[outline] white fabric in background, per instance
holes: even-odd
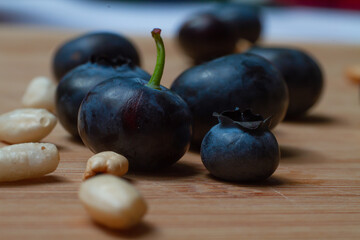
[[[75,0],[0,0],[0,14],[12,15],[20,17],[19,23],[35,24],[43,26],[51,26],[61,28],[80,29],[85,31],[92,30],[112,30],[128,35],[148,35],[154,27],[162,28],[164,36],[174,36],[180,25],[186,18],[191,13],[211,6],[207,4],[197,4],[133,3]],[[356,44],[360,44],[360,12],[306,8],[263,8],[263,39],[279,41],[312,42]]]

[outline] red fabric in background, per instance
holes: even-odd
[[[304,6],[321,7],[334,8],[338,8],[356,10],[360,10],[360,0],[277,0],[275,1],[284,5],[293,5]]]

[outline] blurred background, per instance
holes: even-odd
[[[158,27],[163,28],[163,35],[170,37],[175,35],[181,23],[193,12],[211,7],[214,3],[226,1],[195,1],[179,0],[167,1],[163,0],[151,1],[129,1],[73,0],[0,0],[0,24],[13,24],[57,29],[92,30],[111,30],[130,35],[148,35],[151,28]],[[360,1],[356,0],[258,0],[251,1],[227,1],[231,2],[245,2],[262,6],[262,20],[263,26],[262,39],[271,41],[290,42],[315,42],[351,44],[360,44]]]

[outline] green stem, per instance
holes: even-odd
[[[156,63],[153,74],[147,84],[147,86],[152,88],[155,89],[160,90],[160,83],[162,76],[164,68],[165,62],[165,50],[163,41],[160,35],[161,31],[161,29],[155,28],[151,32],[156,44],[157,52],[157,58]]]

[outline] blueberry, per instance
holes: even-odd
[[[96,85],[103,81],[116,76],[127,78],[128,77],[141,77],[145,79],[150,79],[150,75],[138,67],[134,66],[129,60],[121,57],[111,59],[103,57],[93,57],[88,63],[78,66],[67,73],[57,86],[56,95],[56,109],[59,121],[66,130],[75,137],[78,137],[77,120],[78,111],[82,101],[88,92]]]
[[[187,55],[191,57],[197,63],[213,59],[225,55],[233,53],[235,50],[237,39],[235,32],[226,24],[211,14],[203,13],[202,14],[198,14],[187,20],[181,27],[178,34],[178,39],[180,45]]]
[[[236,49],[237,40],[244,39],[253,43],[257,41],[260,35],[261,31],[260,11],[256,7],[244,4],[228,4],[217,4],[214,8],[204,12],[198,12],[194,14],[182,24],[178,32],[178,36],[179,44],[186,54],[192,58],[196,63],[200,63],[206,61],[226,55],[234,53]]]
[[[123,155],[128,158],[130,170],[145,171],[155,170],[169,166],[179,160],[185,153],[190,145],[191,133],[191,113],[185,101],[175,93],[159,85],[163,71],[165,55],[163,43],[160,34],[160,29],[153,29],[152,34],[156,43],[158,56],[154,72],[150,80],[139,78],[126,78],[116,77],[105,81],[97,85],[87,94],[80,107],[78,118],[78,128],[81,139],[93,152],[113,151]]]
[[[280,157],[280,150],[276,139],[272,133],[268,130],[269,118],[265,120],[259,115],[254,115],[248,110],[242,113],[238,108],[234,111],[225,111],[220,114],[214,114],[218,117],[219,123],[212,128],[206,135],[203,140],[201,147],[201,158],[204,165],[211,174],[221,179],[229,181],[258,181],[265,180],[274,173],[278,166]]]
[[[131,42],[123,36],[118,34],[107,32],[97,32],[93,33],[88,33],[68,41],[61,46],[56,52],[54,57],[52,66],[55,77],[60,81],[67,72],[79,65],[86,63],[92,55],[101,56],[112,58],[120,56],[130,59],[135,65],[140,65],[140,60],[137,51]]]
[[[253,5],[242,4],[236,3],[228,3],[222,4],[217,5],[215,9],[211,12],[219,19],[224,22],[229,26],[230,26],[232,30],[236,32],[238,39],[245,39],[253,43],[255,43],[259,38],[261,34],[261,28],[262,30],[261,21],[261,13],[259,8]]]
[[[202,140],[206,133],[216,124],[216,120],[212,118],[212,112],[220,112],[237,107],[241,109],[251,109],[256,113],[266,117],[272,116],[271,128],[275,127],[284,117],[288,106],[288,95],[285,83],[279,71],[270,62],[263,58],[252,54],[235,54],[219,58],[203,64],[191,68],[183,72],[172,84],[171,89],[180,95],[187,103],[193,115],[193,129],[192,146],[194,149],[199,148]]]
[[[281,72],[288,87],[289,95],[289,106],[286,114],[286,118],[296,118],[305,114],[320,98],[323,87],[323,82],[324,82],[322,73],[318,63],[307,53],[296,49],[286,48],[255,47],[249,50],[250,53],[256,54],[265,58],[272,62]]]

